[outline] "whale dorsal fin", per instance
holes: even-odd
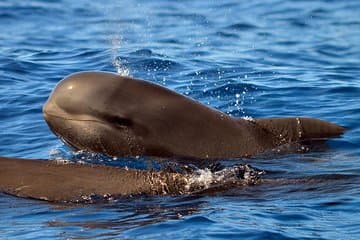
[[[294,117],[290,117],[288,118],[276,118],[260,119],[256,119],[255,122],[263,128],[268,131],[279,137],[280,141],[285,143],[289,142],[293,142],[306,140],[325,139],[339,136],[347,130],[343,127],[326,121],[312,118]]]

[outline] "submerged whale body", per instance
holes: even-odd
[[[10,158],[0,157],[0,192],[2,192],[16,196],[56,202],[91,203],[101,201],[110,201],[125,196],[144,195],[187,194],[207,190],[220,185],[222,189],[237,186],[256,184],[262,172],[247,165],[240,164],[230,168],[226,168],[212,173],[209,179],[199,176],[195,173],[178,173],[166,171],[158,171],[130,169],[106,166],[86,164],[68,163],[65,161],[53,161]]]
[[[184,157],[206,159],[237,157],[246,157],[265,152],[284,144],[316,139],[325,139],[341,135],[346,130],[342,127],[322,120],[307,118],[277,118],[248,120],[232,117],[222,112],[215,110],[166,88],[149,82],[105,72],[81,72],[70,75],[58,83],[43,108],[44,117],[51,130],[66,143],[75,149],[101,153],[111,156],[133,156],[144,155],[164,157]]]

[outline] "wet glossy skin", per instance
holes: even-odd
[[[213,187],[215,191],[219,187],[223,189],[237,186],[250,185],[258,183],[261,172],[247,165],[240,164],[229,168],[225,168],[215,172],[211,172],[212,176],[205,180],[196,174],[188,173],[177,173],[165,171],[140,170],[97,165],[72,163],[62,160],[55,160],[51,161],[45,160],[24,159],[0,157],[0,192],[22,197],[37,199],[55,202],[92,203],[92,202],[114,200],[120,197],[142,195],[173,195],[186,194],[198,192],[205,190],[210,192]],[[216,176],[221,176],[217,180]]]
[[[56,161],[37,160],[10,158],[0,157],[0,192],[3,192],[21,197],[33,198],[55,202],[86,202],[91,195],[95,195],[102,198],[143,194],[153,195],[166,194],[180,194],[185,190],[186,180],[187,176],[175,173],[163,172],[157,172],[141,170],[119,168],[95,165],[67,163]]]
[[[81,72],[69,76],[62,80],[55,88],[43,108],[45,119],[52,131],[64,141],[74,148],[103,153],[112,156],[126,156],[147,155],[164,157],[169,156],[174,156],[198,158],[221,158],[249,156],[263,152],[285,143],[317,138],[326,138],[343,134],[344,128],[324,121],[306,118],[263,119],[251,121],[233,118],[156,84],[104,72]]]

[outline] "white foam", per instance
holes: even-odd
[[[195,171],[189,176],[185,189],[188,192],[198,189],[206,189],[210,187],[215,184],[221,183],[242,181],[246,184],[255,184],[259,177],[266,172],[255,169],[248,165],[244,165],[240,164],[242,165],[237,165],[230,167],[225,168],[219,171],[213,172],[207,168],[203,169],[199,169]]]
[[[254,121],[254,118],[250,116],[243,116],[242,119],[249,121]]]
[[[124,65],[121,61],[120,58],[117,57],[118,54],[118,50],[121,48],[122,44],[122,37],[118,35],[115,35],[110,38],[111,43],[111,52],[112,64],[115,68],[117,73],[122,76],[130,76],[130,70],[126,67]]]
[[[118,58],[114,58],[116,59],[113,59],[112,63],[113,65],[116,69],[117,73],[121,76],[130,76],[130,70],[124,66],[123,65],[119,59]]]
[[[188,191],[195,186],[198,187],[208,188],[214,181],[216,181],[214,173],[213,173],[207,168],[203,169],[200,169],[194,172],[189,179],[187,184],[184,188]]]

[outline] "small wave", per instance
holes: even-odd
[[[14,18],[16,18],[16,15],[11,13],[9,13],[3,12],[5,13],[0,13],[0,19],[3,21]]]
[[[83,164],[87,164],[104,165],[116,167],[126,168],[139,169],[143,170],[150,169],[160,170],[161,166],[155,161],[147,157],[138,156],[132,157],[110,157],[99,153],[95,153],[83,150],[76,151],[72,151],[69,147],[62,143],[50,150],[49,155],[49,160],[59,161],[63,161],[64,159],[72,163]]]
[[[174,61],[161,59],[157,58],[150,58],[152,59],[148,59],[137,61],[136,64],[140,67],[142,67],[147,70],[165,70],[165,71],[171,68],[178,66],[180,66],[180,64]]]
[[[159,57],[153,57],[155,54],[145,50],[146,51],[142,51],[135,53],[130,57],[122,57],[118,56],[113,59],[113,65],[116,69],[119,74],[127,76],[135,74],[136,75],[141,75],[146,74],[146,75],[158,73],[159,74],[163,74],[166,72],[171,72],[175,70],[179,70],[183,68],[183,65],[177,62]],[[152,57],[144,56],[151,53]]]
[[[190,20],[197,24],[201,24],[208,25],[209,23],[209,19],[205,16],[199,13],[175,13],[159,12],[158,15],[162,17],[174,18],[177,21],[179,21],[179,19]]]
[[[228,38],[239,38],[239,35],[233,33],[229,33],[224,31],[219,31],[215,33],[216,35],[221,37]]]
[[[131,55],[139,56],[144,57],[149,57],[153,55],[153,51],[149,49],[141,49],[137,50],[131,53]]]
[[[257,26],[250,23],[235,23],[237,24],[233,24],[227,27],[227,29],[229,29],[241,31],[252,30],[257,28]]]
[[[289,19],[283,19],[288,22],[289,22],[292,26],[297,27],[303,28],[311,26],[302,19],[292,18]]]
[[[331,94],[347,94],[347,96],[349,96],[356,97],[360,95],[360,88],[356,86],[338,86],[340,87],[335,87],[327,89],[326,92],[326,93]]]

